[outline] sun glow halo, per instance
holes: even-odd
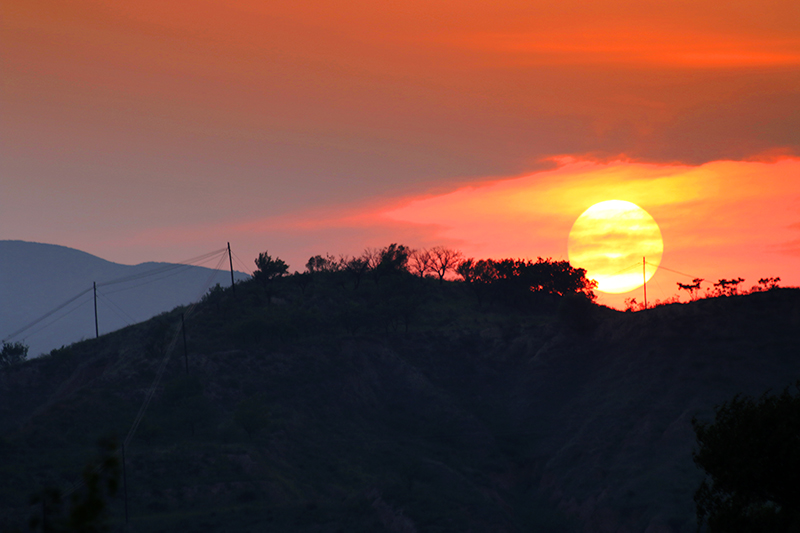
[[[608,293],[625,293],[637,288],[652,277],[660,263],[663,252],[663,240],[657,223],[645,210],[630,202],[618,200],[611,200],[595,204],[582,213],[574,223],[569,235],[568,246],[569,261],[573,266],[586,269],[587,277],[598,281],[598,290]],[[643,276],[642,257],[646,258],[647,265]]]

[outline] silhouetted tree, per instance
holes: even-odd
[[[267,252],[259,254],[255,261],[257,269],[253,274],[253,278],[259,280],[263,287],[269,302],[271,299],[271,293],[270,289],[274,279],[284,276],[288,271],[288,266],[285,262],[278,258],[273,259]]]
[[[432,255],[430,251],[423,249],[414,250],[409,254],[408,263],[408,268],[411,273],[420,277],[424,277],[427,273],[432,272]]]
[[[220,283],[218,283],[209,289],[207,293],[203,296],[201,302],[209,304],[213,304],[217,312],[219,312],[222,299],[226,290],[222,287]]]
[[[531,290],[562,296],[573,294],[582,293],[592,301],[596,298],[594,291],[597,286],[597,281],[586,279],[586,269],[572,267],[568,261],[556,261],[550,258],[544,259],[539,257],[535,263],[528,262],[518,267],[529,272],[527,280]]]
[[[462,280],[468,283],[472,283],[474,280],[476,275],[475,266],[476,260],[473,258],[467,258],[460,263],[456,268],[456,274],[462,278]]]
[[[312,274],[326,272],[339,272],[343,267],[342,263],[332,256],[327,254],[325,257],[318,255],[311,257],[306,264],[306,268],[307,272]]]
[[[5,368],[24,362],[27,358],[29,347],[23,343],[19,342],[9,343],[3,342],[0,352],[0,368]]]
[[[408,273],[407,266],[410,251],[406,246],[395,243],[393,243],[378,252],[377,257],[374,261],[373,273],[375,277],[376,282],[385,276],[403,273]]]
[[[477,283],[487,285],[495,282],[498,278],[497,262],[490,260],[476,260],[471,258],[462,261],[456,269],[456,273],[467,283]]]
[[[500,263],[489,259],[475,260],[471,258],[462,261],[456,269],[456,273],[464,279],[478,299],[479,306],[481,306],[489,294],[491,289],[497,289],[498,283],[502,276],[500,267]]]
[[[592,302],[596,297],[593,291],[597,285],[596,281],[586,279],[586,270],[573,267],[566,261],[539,258],[535,261],[506,259],[498,260],[482,260],[466,259],[456,269],[456,273],[475,289],[480,301],[485,288],[489,287],[493,296],[512,305],[525,305],[531,302],[531,296],[564,296],[583,292]]]
[[[354,257],[350,258],[346,257],[342,257],[340,261],[344,271],[353,279],[354,285],[354,290],[358,289],[362,279],[369,269],[369,261],[363,257]]]
[[[304,295],[306,290],[313,280],[312,273],[307,271],[308,272],[295,272],[289,279],[301,290],[301,294]]]
[[[444,278],[448,272],[455,272],[458,265],[464,257],[460,251],[442,246],[438,246],[431,249],[430,253],[432,260],[431,270],[436,273],[440,280],[440,284],[443,283]]]
[[[494,264],[491,260],[477,260],[470,258],[461,262],[456,269],[456,274],[460,276],[468,285],[477,297],[479,306],[482,306],[490,286],[497,278],[497,273]]]
[[[800,382],[797,382],[794,395],[787,389],[781,394],[772,396],[764,395],[757,400],[749,397],[738,396],[716,408],[714,423],[706,423],[692,420],[699,448],[693,455],[695,463],[704,470],[707,476],[694,496],[699,528],[706,524],[710,533],[795,532],[800,530],[800,434]]]
[[[374,271],[380,263],[381,250],[377,248],[368,247],[362,253],[361,257],[366,263],[368,271]]]

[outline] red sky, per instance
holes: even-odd
[[[664,266],[708,278],[779,275],[789,284],[800,285],[800,162],[800,4],[796,2],[492,2],[278,2],[219,0],[113,2],[106,0],[8,0],[0,9],[0,237],[69,245],[115,261],[180,260],[230,243],[247,265],[258,252],[268,250],[300,269],[312,253],[352,253],[397,241],[414,246],[452,244],[475,256],[564,257],[570,224],[591,202],[609,199],[631,200],[651,212],[665,238]],[[655,279],[670,296],[676,281],[658,274]]]

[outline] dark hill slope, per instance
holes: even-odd
[[[548,493],[557,494],[560,507],[581,516],[590,531],[642,531],[647,524],[670,527],[663,531],[690,531],[694,527],[691,495],[700,480],[690,456],[695,441],[690,423],[693,416],[707,420],[713,416],[712,407],[740,393],[759,395],[770,389],[780,390],[800,379],[800,295],[795,289],[724,299],[703,300],[689,305],[671,305],[636,314],[621,314],[605,320],[589,338],[555,338],[550,346],[533,356],[518,394],[521,425],[531,427],[531,438],[540,442],[530,450],[537,465],[542,465],[543,483]]]
[[[133,277],[130,282],[100,287],[98,300],[99,328],[101,333],[112,331],[198,299],[205,291],[208,283],[230,285],[230,273],[200,266],[148,262],[135,265],[125,265],[114,263],[75,249],[57,245],[5,240],[0,242],[0,338],[4,338],[50,311],[82,291],[91,288],[93,282],[101,283],[125,277]],[[95,335],[92,295],[86,295],[11,341],[23,341],[30,346],[30,355],[35,356],[61,346]],[[241,280],[250,276],[237,272],[236,279]],[[155,276],[139,277],[148,272],[156,272]]]
[[[788,290],[669,306],[630,315],[597,308],[592,316],[573,321],[570,307],[534,314],[477,305],[459,284],[406,286],[398,298],[368,283],[357,291],[316,281],[304,294],[287,280],[271,289],[280,297],[268,304],[263,287],[244,283],[234,299],[228,291],[210,296],[187,321],[190,375],[186,378],[180,343],[168,364],[155,398],[127,452],[132,531],[325,531],[694,531],[692,494],[701,477],[692,464],[691,416],[709,417],[714,405],[740,392],[752,394],[785,387],[800,377],[800,291]],[[0,374],[0,480],[0,517],[19,523],[29,511],[26,495],[45,484],[68,486],[91,453],[93,441],[112,430],[123,437],[131,426],[182,309],[138,325],[74,346]],[[122,518],[121,502],[114,502],[114,517]]]

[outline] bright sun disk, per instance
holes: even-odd
[[[598,290],[608,293],[624,293],[635,289],[651,278],[657,269],[663,255],[663,240],[657,223],[645,210],[630,202],[618,200],[610,200],[595,204],[582,213],[574,223],[569,235],[568,244],[569,261],[573,266],[586,269],[588,278],[598,281]],[[643,257],[647,264],[643,271]]]

